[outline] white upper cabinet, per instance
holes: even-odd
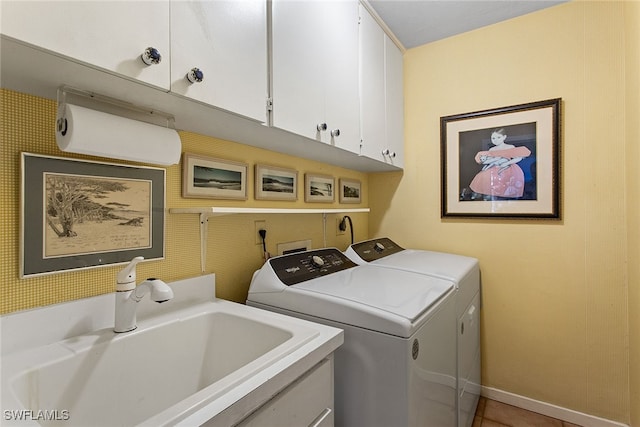
[[[403,135],[403,60],[401,52],[364,7],[361,7],[360,42],[360,112],[362,143],[361,155],[396,166],[402,167],[404,162]]]
[[[358,2],[354,0],[324,1],[314,0],[306,1],[272,0],[272,97],[273,101],[272,126],[355,152],[359,152],[358,53]]]
[[[268,82],[267,53],[267,23],[266,0],[245,0],[187,1],[181,0],[171,2],[171,91],[187,97],[266,123],[267,113]],[[192,72],[192,80],[202,80],[191,83],[186,76]]]
[[[385,108],[386,142],[389,153],[383,157],[386,162],[400,167],[404,167],[404,107],[403,84],[403,56],[401,51],[385,33]]]
[[[341,133],[335,137],[333,143],[337,146],[355,153],[359,153],[360,144],[358,86],[358,3],[354,1],[330,1],[325,4],[325,50],[323,56],[325,68],[325,114],[329,135],[337,130]]]
[[[7,1],[3,0],[1,6],[2,10],[1,25],[2,33],[19,40],[54,52],[84,63],[95,66],[168,90],[170,78],[169,25],[169,0],[133,2],[125,1]],[[161,63],[153,65],[145,65],[141,59],[141,54],[149,47],[155,49],[152,56],[161,55]]]
[[[0,0],[0,63],[3,87],[52,99],[62,85],[119,99],[127,103],[174,115],[177,128],[362,171],[388,171],[403,168],[403,113],[402,54],[358,0],[153,0],[137,1],[115,0]]]
[[[384,32],[367,11],[361,6],[360,41],[360,104],[362,147],[361,154],[371,158],[382,159],[382,150],[385,146],[386,136],[384,94],[385,81]]]

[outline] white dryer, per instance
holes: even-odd
[[[335,352],[335,389],[336,425],[358,427],[393,426],[450,427],[456,424],[456,340],[453,328],[455,324],[455,289],[451,282],[443,279],[366,265],[358,266],[337,249],[330,248],[297,253],[272,258],[254,274],[247,299],[249,305],[341,328],[345,334],[344,344]]]
[[[379,238],[352,244],[345,253],[351,260],[360,265],[371,265],[445,279],[452,282],[456,288],[457,348],[457,397],[458,427],[468,427],[472,425],[481,389],[480,324],[479,320],[481,299],[480,294],[480,275],[478,259],[454,254],[411,249],[404,249],[388,238]]]

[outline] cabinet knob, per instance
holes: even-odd
[[[336,137],[340,136],[340,131],[339,129],[335,129],[330,132],[330,133],[332,137]]]
[[[391,152],[389,149],[385,149],[381,151],[383,156],[388,156],[392,158],[394,158],[396,157],[396,153],[395,152]]]
[[[159,64],[161,61],[162,57],[158,50],[152,47],[149,47],[145,49],[145,51],[141,54],[141,58],[144,63],[149,66],[152,65]]]
[[[321,132],[322,131],[326,131],[327,129],[327,124],[325,123],[320,123],[318,124],[317,125],[317,131]]]
[[[204,74],[199,68],[193,67],[186,75],[187,80],[191,83],[198,83],[203,81],[204,77]]]

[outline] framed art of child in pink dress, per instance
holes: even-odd
[[[442,187],[442,216],[559,218],[559,158],[558,154],[559,136],[559,111],[561,98],[538,102],[450,116],[441,117]]]

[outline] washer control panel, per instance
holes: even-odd
[[[368,262],[374,261],[399,252],[404,249],[388,238],[381,238],[367,241],[354,244],[350,247],[356,252],[356,254],[365,261]]]
[[[304,252],[300,252],[274,258],[270,259],[269,262],[275,273],[282,283],[289,286],[358,266],[350,260],[338,250],[334,248],[328,248]]]

